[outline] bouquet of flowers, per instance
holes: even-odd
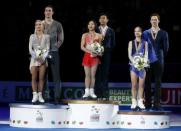
[[[133,57],[133,59],[132,63],[135,68],[139,70],[140,70],[146,67],[149,67],[149,62],[147,58],[146,59],[142,53],[140,53],[136,55]]]
[[[39,45],[37,49],[35,49],[35,57],[38,58],[45,58],[45,55],[48,53],[46,49],[42,49]]]
[[[93,53],[100,56],[103,55],[104,49],[104,48],[100,43],[96,42],[92,43],[91,42],[90,46],[92,53]]]

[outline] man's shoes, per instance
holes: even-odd
[[[61,104],[60,99],[61,98],[55,98],[53,103],[54,105],[58,105]]]
[[[102,101],[106,101],[110,100],[106,97],[102,98]]]
[[[147,107],[146,106],[145,111],[151,111],[152,108],[151,107]]]
[[[151,110],[156,111],[164,111],[164,109],[160,106],[153,106],[151,109]]]
[[[99,101],[109,101],[109,98],[105,97],[100,97],[96,99]]]
[[[151,103],[147,104],[149,103],[145,103],[145,111],[151,111],[152,105],[151,107]]]
[[[155,111],[164,111],[164,110],[159,102],[154,102],[153,108],[151,108]]]
[[[51,97],[49,91],[44,91],[44,98],[47,103],[49,103],[51,99]]]

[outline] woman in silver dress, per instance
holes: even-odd
[[[43,25],[41,20],[36,20],[35,25],[35,33],[33,34],[31,34],[29,41],[29,52],[31,56],[30,66],[30,70],[32,77],[32,86],[33,94],[32,103],[34,103],[38,101],[41,103],[43,103],[45,102],[42,96],[42,93],[45,81],[45,75],[46,69],[48,65],[47,61],[46,57],[47,58],[50,46],[50,40],[49,35],[44,34],[43,31]],[[37,81],[38,79],[38,83]]]

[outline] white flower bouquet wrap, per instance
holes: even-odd
[[[141,70],[146,67],[149,67],[149,62],[147,57],[146,59],[142,53],[140,53],[138,54],[133,57],[132,64],[136,69]]]

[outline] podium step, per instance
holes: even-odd
[[[137,111],[136,112],[132,111],[119,111],[118,113],[117,120],[121,121],[120,122],[119,128],[134,129],[160,129],[169,128],[170,126],[170,116],[171,112],[169,111]]]
[[[10,126],[14,127],[33,128],[77,128],[100,129],[119,128],[130,129],[162,129],[170,127],[170,111],[135,111],[137,112],[131,111],[119,111],[119,106],[117,103],[109,101],[84,100],[64,100],[63,102],[68,104],[62,105],[46,104],[42,105],[24,104],[10,104]]]
[[[49,104],[41,105],[23,104],[10,104],[10,126],[15,127],[35,128],[65,128],[67,125],[68,105],[57,105]]]

